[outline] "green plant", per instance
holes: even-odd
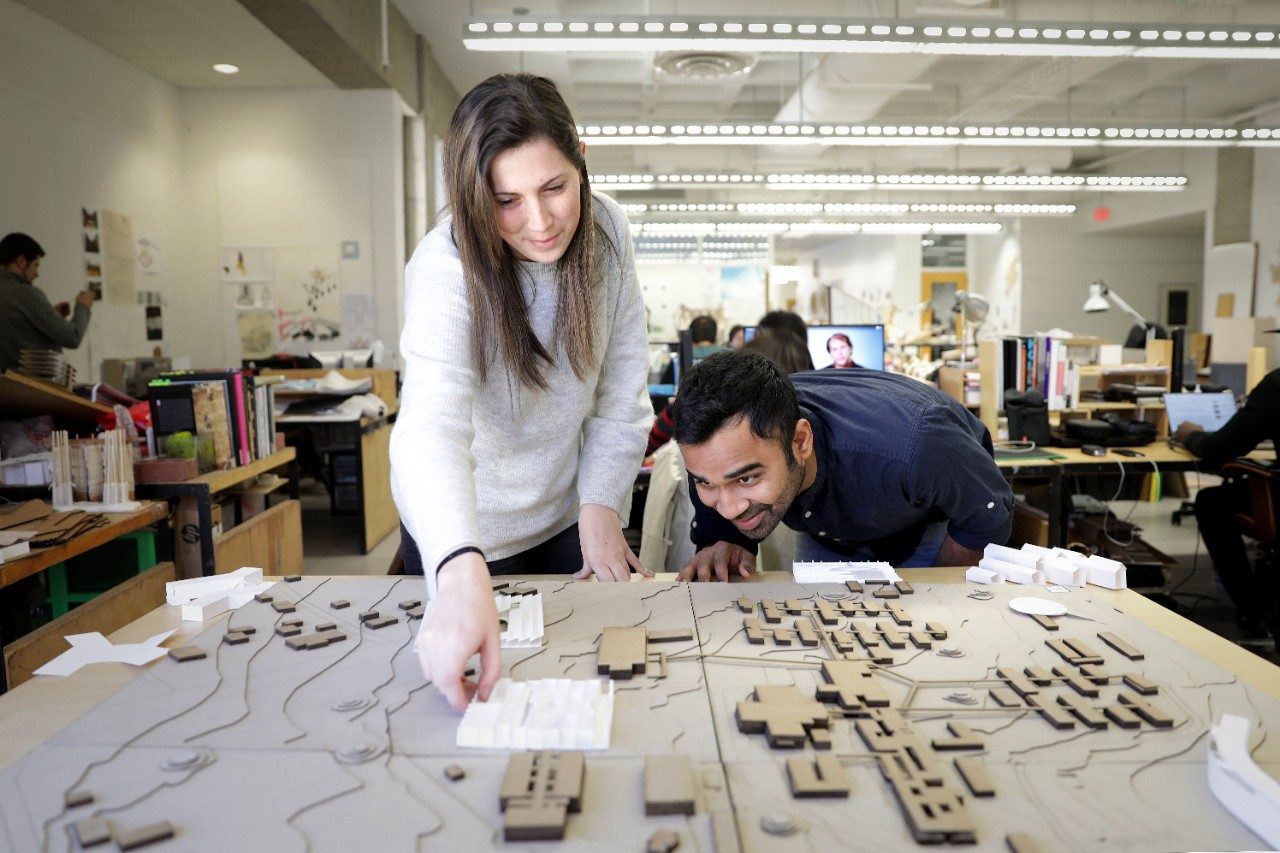
[[[163,451],[165,456],[176,458],[194,459],[196,455],[196,447],[195,438],[190,431],[179,431],[168,436],[163,440]]]

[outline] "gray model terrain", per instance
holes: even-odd
[[[1263,845],[1216,801],[1207,788],[1205,758],[1209,726],[1224,712],[1253,719],[1253,757],[1273,777],[1280,766],[1280,746],[1270,734],[1280,723],[1280,704],[1112,607],[1089,589],[1051,596],[1087,619],[1063,617],[1056,632],[1008,609],[1007,601],[1029,589],[923,584],[894,602],[912,621],[904,626],[885,615],[842,615],[834,626],[817,620],[817,597],[839,607],[880,600],[832,585],[635,583],[626,585],[533,580],[512,587],[542,590],[546,624],[543,648],[502,651],[504,674],[514,679],[597,677],[597,649],[603,628],[641,626],[652,633],[693,627],[697,641],[649,643],[646,672],[617,682],[611,749],[586,752],[581,810],[566,819],[563,844],[579,849],[642,849],[659,829],[676,833],[682,850],[902,848],[931,829],[922,811],[914,827],[898,796],[919,773],[921,795],[957,804],[947,817],[986,850],[1006,849],[1006,834],[1023,833],[1043,850],[1257,849]],[[294,613],[280,614],[267,602],[252,601],[191,641],[208,656],[180,663],[166,656],[58,735],[0,773],[0,850],[79,850],[72,825],[86,817],[105,820],[118,841],[122,834],[167,821],[173,834],[143,850],[333,850],[485,849],[504,845],[499,795],[510,751],[456,748],[457,715],[423,679],[412,644],[419,622],[397,605],[423,597],[420,579],[306,578],[274,586],[268,594],[297,603]],[[830,750],[771,748],[766,733],[741,733],[737,709],[762,685],[792,685],[807,704],[823,685],[822,662],[880,657],[864,680],[889,703],[872,708],[819,703],[816,742],[830,740]],[[1124,673],[1143,674],[1159,691],[1141,698],[1173,725],[1091,728],[1081,718],[1060,730],[1029,704],[1004,707],[992,697],[1014,695],[997,671],[1023,673],[1026,667],[1050,677],[1035,690],[1038,705],[1118,707]],[[644,755],[687,755],[693,768],[696,814],[645,817]],[[785,762],[834,755],[847,775],[847,796],[794,798]],[[1045,640],[1081,639],[1104,660],[1092,669],[1098,696],[1084,698],[1051,670],[1073,668]],[[839,652],[832,632],[922,631],[927,622],[947,638]],[[818,646],[749,643],[743,618],[794,633],[796,620],[807,621],[821,639]],[[345,639],[293,650],[275,627],[301,618],[303,636],[331,622]],[[953,764],[956,757],[977,758],[996,794],[975,797]],[[1133,662],[1097,638],[1111,630],[1146,656]],[[893,735],[874,753],[857,727],[881,725]],[[800,608],[767,625],[760,602],[787,602]],[[963,723],[982,743],[964,750],[947,723]],[[369,609],[399,620],[377,629],[359,619]],[[245,626],[255,629],[246,642],[224,644],[225,633]],[[923,764],[904,770],[893,762],[910,753]]]

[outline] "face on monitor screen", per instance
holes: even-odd
[[[882,325],[851,325],[847,326],[811,326],[808,330],[808,347],[816,369],[842,369],[861,367],[880,370],[884,370],[884,333]]]

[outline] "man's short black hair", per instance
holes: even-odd
[[[725,343],[730,343],[738,332],[745,332],[745,327],[740,324],[735,324],[730,329]]]
[[[0,239],[0,266],[12,263],[20,257],[24,258],[29,263],[43,257],[45,253],[41,246],[31,237],[23,233],[13,232]]]
[[[765,314],[757,324],[759,329],[771,331],[787,331],[797,336],[803,341],[807,341],[807,327],[803,319],[794,312],[782,310],[774,310]]]
[[[791,449],[796,424],[801,416],[794,387],[777,363],[758,353],[743,351],[723,351],[706,358],[685,375],[674,405],[674,437],[678,444],[698,445],[705,442],[730,421],[745,415],[753,433],[760,438],[779,441],[785,450],[789,464],[794,458]]]
[[[714,343],[716,339],[718,328],[716,321],[711,317],[707,315],[701,315],[694,318],[690,323],[689,329],[693,342],[706,341]]]

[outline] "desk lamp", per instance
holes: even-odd
[[[958,290],[955,295],[955,301],[952,308],[952,313],[958,315],[961,321],[961,325],[959,337],[961,346],[961,361],[965,362],[967,358],[967,336],[970,328],[968,324],[972,324],[972,337],[976,356],[978,332],[989,311],[990,307],[989,301],[982,297],[964,290]]]
[[[1138,327],[1130,331],[1129,337],[1125,344],[1126,347],[1145,348],[1145,341],[1152,338],[1167,338],[1169,334],[1156,324],[1149,322],[1117,293],[1109,288],[1105,282],[1100,279],[1093,282],[1089,287],[1089,295],[1083,306],[1084,313],[1096,313],[1106,311],[1113,304],[1134,318]]]

